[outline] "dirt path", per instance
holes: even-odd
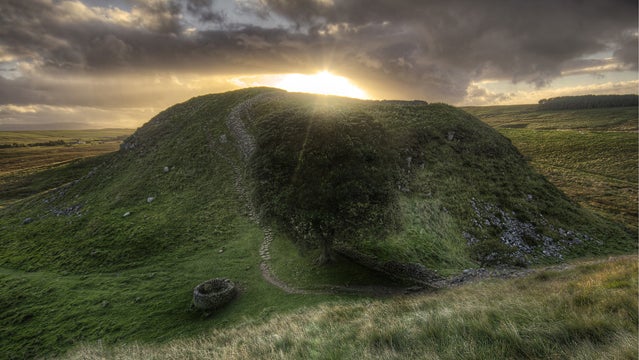
[[[242,102],[233,108],[228,114],[226,123],[238,149],[242,156],[242,162],[238,164],[230,159],[228,161],[231,165],[236,176],[235,185],[236,190],[245,204],[250,218],[259,226],[263,233],[263,238],[259,252],[261,260],[260,264],[260,268],[262,276],[266,281],[287,293],[294,294],[310,294],[315,292],[308,290],[297,288],[288,284],[281,280],[275,275],[270,266],[270,246],[273,239],[273,233],[271,228],[262,223],[247,189],[245,182],[245,178],[247,163],[255,149],[255,141],[253,137],[247,130],[242,118],[243,116],[250,117],[250,110],[257,102],[266,100],[274,95],[268,93],[259,95]]]

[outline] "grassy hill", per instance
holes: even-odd
[[[0,209],[0,304],[3,308],[0,346],[10,358],[58,353],[79,342],[101,340],[107,343],[132,340],[155,342],[197,334],[210,327],[224,327],[328,301],[355,301],[347,292],[317,291],[336,287],[398,285],[386,276],[394,272],[423,280],[420,275],[454,275],[468,268],[501,263],[521,265],[556,262],[563,258],[634,251],[637,241],[627,229],[579,207],[532,169],[509,140],[464,111],[442,104],[389,103],[287,93],[273,89],[257,88],[194,98],[163,111],[127,139],[118,152],[78,164],[74,171],[84,174],[75,180]],[[312,265],[320,250],[301,241],[303,222],[320,218],[313,211],[332,201],[346,205],[337,213],[354,226],[340,226],[334,239],[339,261],[328,268]],[[242,290],[238,299],[210,318],[189,310],[191,288],[211,277],[229,277],[238,282]],[[358,191],[348,199],[324,199],[315,206],[303,206],[328,185],[331,192],[341,182]],[[308,290],[289,295],[263,280],[263,262],[285,283]],[[372,183],[385,189],[381,198]],[[298,182],[299,175],[316,181]],[[270,248],[260,251],[268,237]],[[373,169],[379,176],[365,177]]]

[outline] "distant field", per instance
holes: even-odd
[[[0,132],[0,208],[13,200],[55,187],[84,175],[85,169],[91,163],[75,164],[78,160],[93,157],[118,150],[121,141],[132,133],[133,129],[102,129],[104,130],[34,131],[6,131]],[[66,145],[44,146],[32,146],[52,142],[62,142]],[[57,169],[50,173],[43,174],[42,170]]]
[[[101,129],[97,130],[57,130],[35,131],[0,131],[0,145],[5,144],[25,144],[40,143],[49,141],[62,140],[66,142],[96,142],[105,141],[110,142],[117,138],[122,139],[133,133],[134,129]]]
[[[633,230],[637,230],[638,172],[638,130],[637,107],[574,110],[537,110],[535,105],[468,107],[463,108],[490,125],[512,140],[513,144],[526,156],[534,167],[575,201],[609,218],[623,223]]]
[[[2,176],[19,171],[36,171],[60,165],[76,159],[91,157],[110,152],[115,151],[119,148],[119,141],[115,141],[98,144],[92,144],[52,146],[24,147],[0,149],[0,176]]]
[[[498,106],[464,107],[463,109],[471,113],[498,130],[505,128],[536,130],[577,130],[600,131],[638,131],[637,108],[633,107],[606,108],[571,110],[537,110],[537,105],[513,105],[511,106]]]

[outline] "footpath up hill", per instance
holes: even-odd
[[[210,246],[222,247],[229,239],[238,236],[236,224],[250,218],[273,227],[278,236],[289,239],[301,249],[326,248],[328,257],[335,251],[378,270],[410,276],[426,276],[428,268],[447,275],[469,267],[502,264],[526,265],[580,255],[628,251],[635,242],[625,229],[589,213],[572,202],[544,178],[533,171],[509,140],[464,111],[442,104],[363,101],[343,98],[290,93],[268,88],[256,88],[198,97],[164,110],[127,139],[117,153],[104,157],[101,163],[78,180],[44,194],[34,196],[1,211],[0,223],[3,245],[0,257],[3,267],[25,270],[51,270],[79,273],[115,271],[151,263],[155,257],[174,256],[181,259]]]

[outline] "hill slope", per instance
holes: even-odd
[[[337,184],[355,181],[376,168],[378,177],[369,177],[377,187],[392,186],[393,190],[385,189],[387,200],[376,209],[361,211],[353,217],[373,216],[372,220],[354,220],[353,227],[362,230],[336,239],[336,246],[385,261],[422,264],[429,268],[453,271],[472,266],[473,262],[538,262],[575,253],[606,251],[630,241],[622,229],[584,212],[528,166],[508,140],[467,113],[442,104],[418,105],[360,101],[348,99],[285,93],[270,89],[253,89],[195,98],[162,112],[123,143],[121,151],[109,157],[81,179],[42,196],[35,197],[4,211],[2,225],[5,242],[1,258],[5,266],[22,269],[56,269],[74,272],[110,271],[137,266],[167,252],[186,255],[199,249],[197,238],[213,235],[224,246],[224,238],[236,236],[234,224],[250,203],[275,223],[284,236],[298,239],[300,222],[285,218],[312,213],[320,203],[305,208],[293,205],[316,198],[318,194],[338,191]],[[305,180],[334,177],[333,183],[296,183],[288,180],[306,170]],[[254,203],[243,198],[235,189],[240,186],[256,197]],[[367,200],[359,197],[348,204],[380,203],[366,192]],[[383,220],[377,214],[391,211],[393,220]],[[344,149],[348,143],[348,151],[328,152],[333,148]],[[348,152],[362,155],[348,158]],[[370,184],[362,183],[358,192]],[[303,195],[299,190],[312,188]]]
[[[539,110],[536,105],[515,105],[506,106],[468,107],[464,109],[488,124],[510,139],[522,154],[527,157],[535,168],[568,195],[572,200],[613,220],[624,224],[636,233],[637,225],[638,152],[637,121],[637,107],[585,109],[575,110]]]

